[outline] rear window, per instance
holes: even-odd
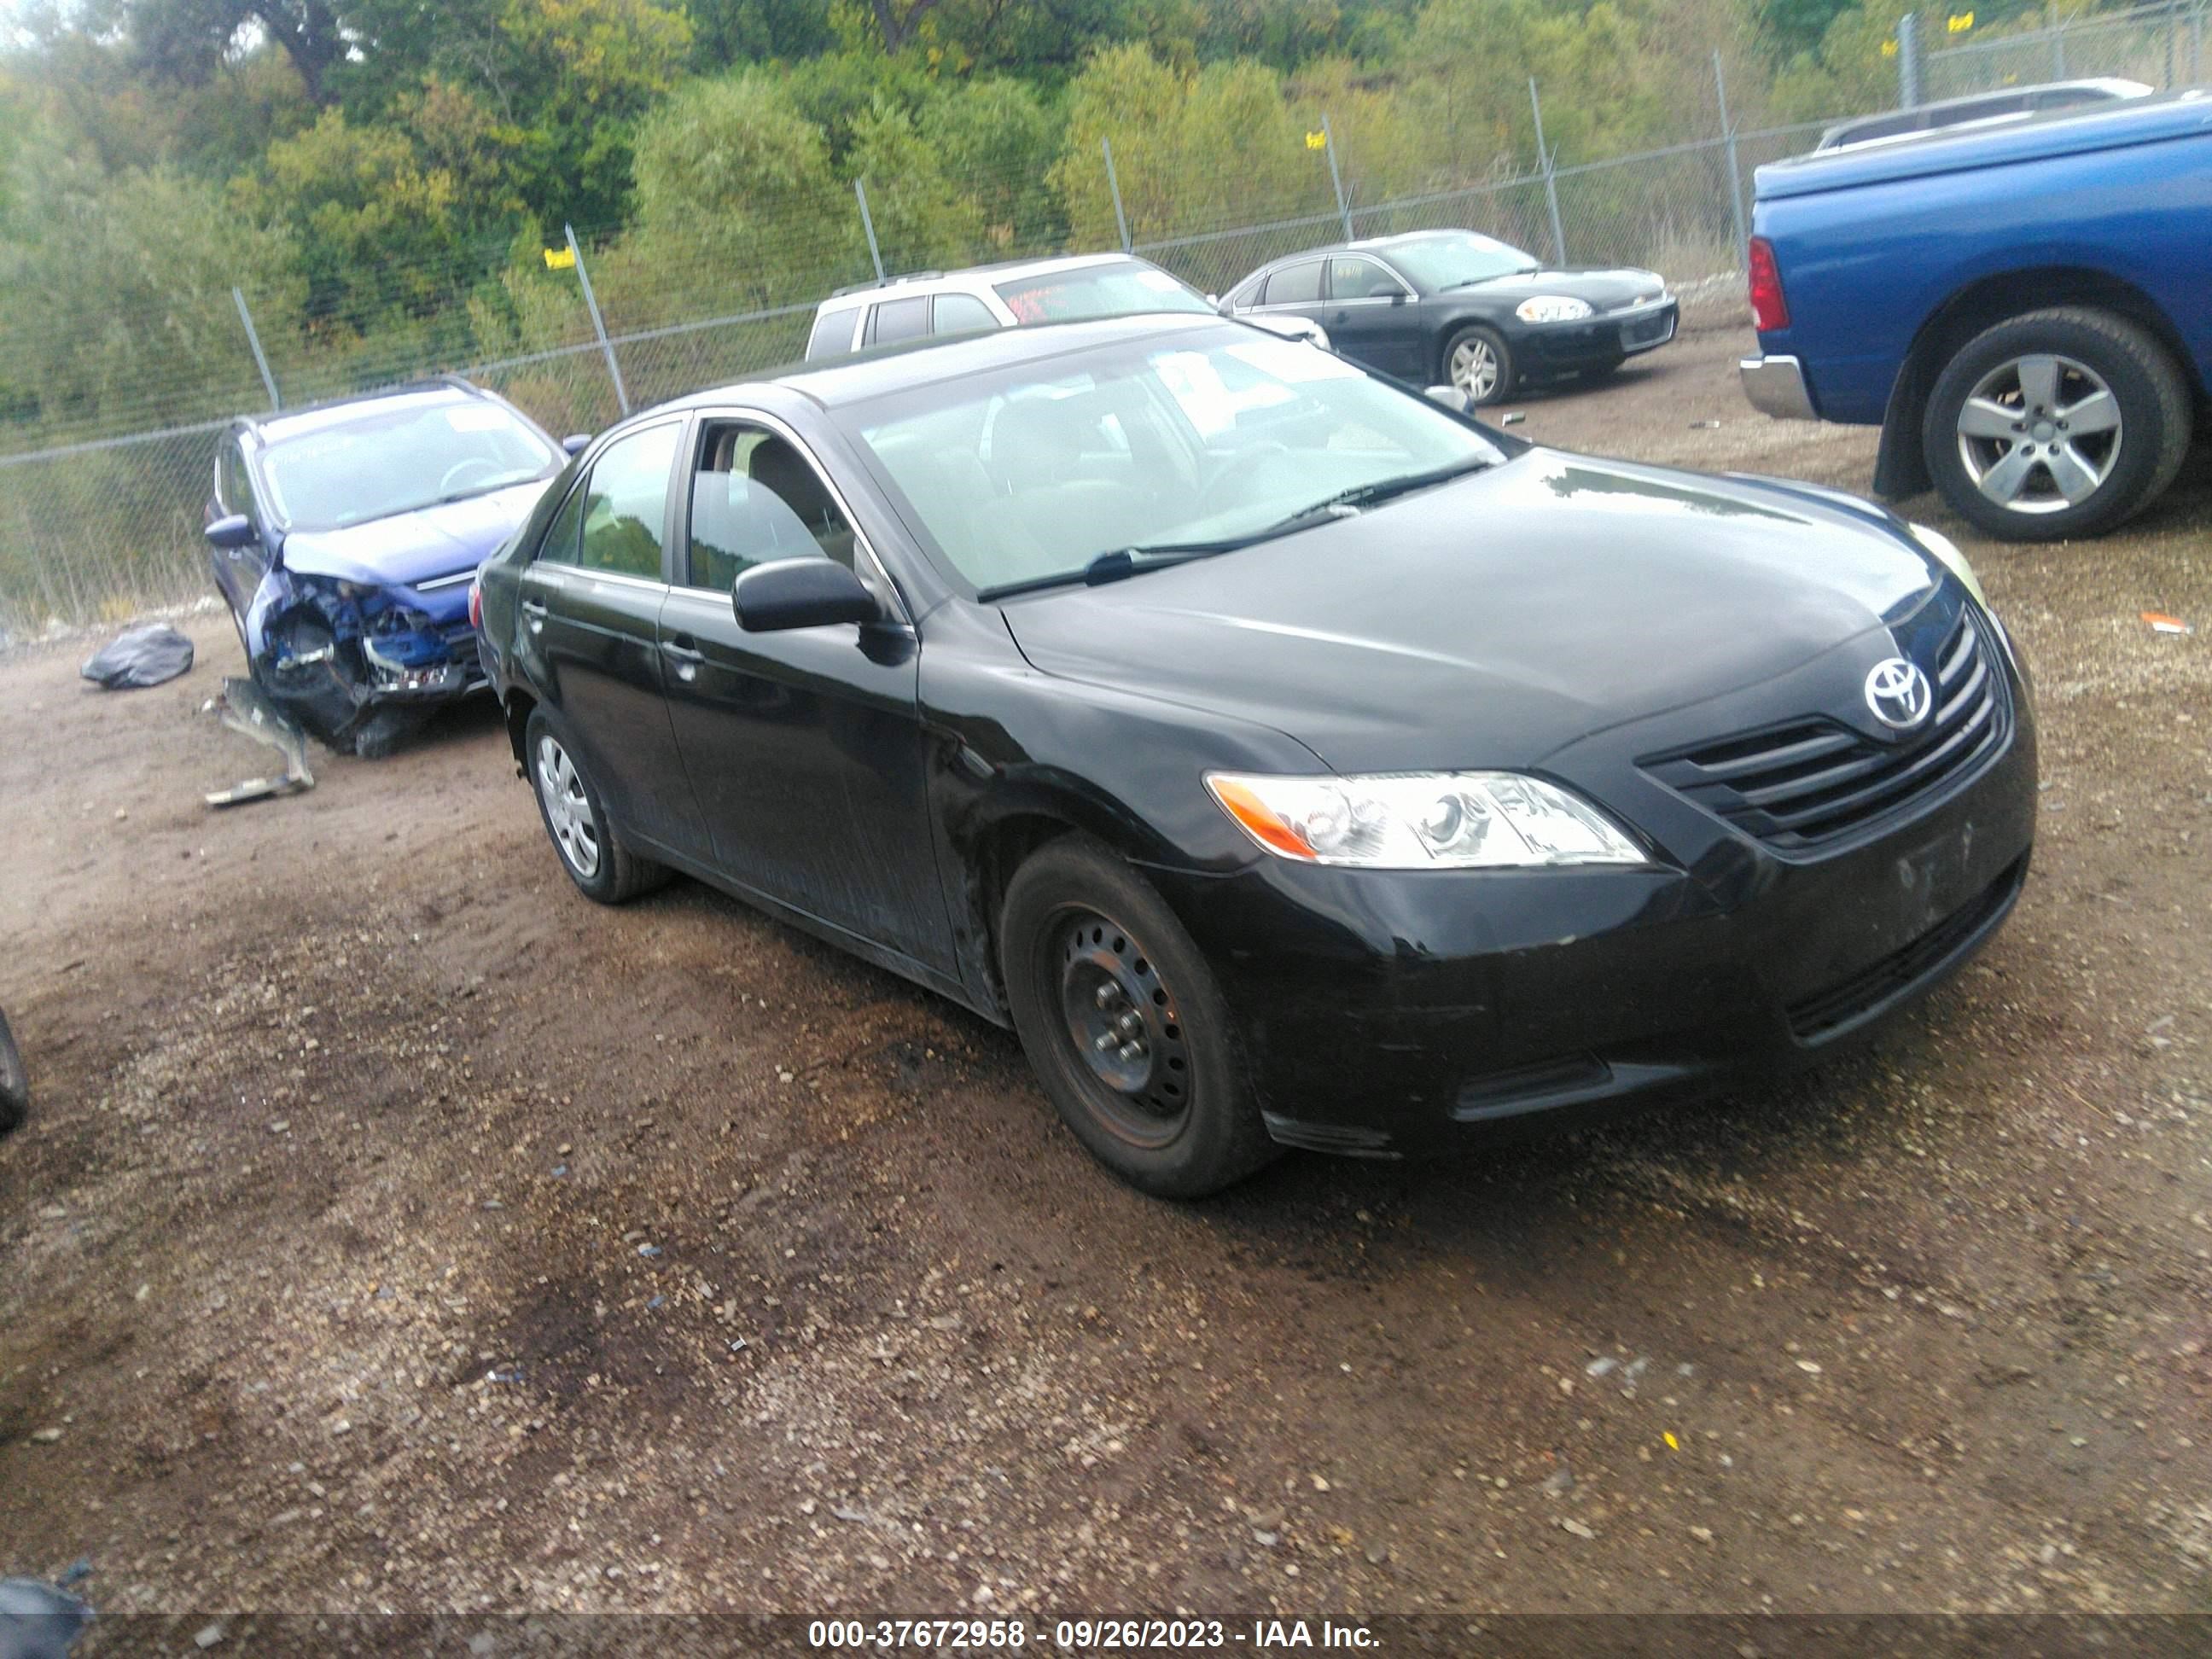
[[[1141,261],[1133,259],[1042,273],[996,284],[994,289],[1022,323],[1066,321],[1160,312],[1212,313],[1212,308],[1202,296],[1171,276]]]
[[[869,338],[872,344],[885,344],[921,337],[928,331],[929,299],[926,296],[886,301],[875,308]]]
[[[1322,261],[1313,260],[1290,265],[1276,272],[1267,279],[1265,289],[1265,303],[1273,305],[1316,301],[1320,298]]]
[[[856,315],[853,308],[822,312],[816,319],[805,349],[805,357],[809,362],[836,356],[850,355]]]

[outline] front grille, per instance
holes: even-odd
[[[2024,860],[2010,866],[1977,898],[1911,942],[1838,984],[1788,1006],[1786,1013],[1793,1036],[1802,1043],[1814,1043],[1831,1036],[1912,988],[1960,945],[2003,911],[2020,889],[2026,871]]]
[[[1820,844],[1875,825],[1937,789],[1974,775],[2001,750],[2009,727],[2009,707],[2002,679],[1969,607],[1964,607],[1936,655],[1936,709],[1925,730],[1900,745],[1880,742],[1825,717],[1810,718],[1644,762],[1644,769],[1680,794],[1771,845],[1788,849]]]
[[[1632,346],[1654,343],[1666,338],[1673,329],[1674,319],[1664,313],[1652,317],[1625,323],[1621,325],[1620,337],[1623,346]]]

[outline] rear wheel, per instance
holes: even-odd
[[[532,712],[525,738],[528,769],[543,820],[565,871],[584,896],[603,903],[620,904],[666,881],[666,868],[631,851],[605,814],[600,795],[568,738],[542,709]]]
[[[1047,844],[1019,868],[1008,888],[1000,925],[1001,965],[1016,1030],[1048,1096],[1087,1150],[1130,1184],[1157,1197],[1194,1198],[1218,1192],[1276,1156],[1237,1055],[1227,1007],[1201,955],[1164,900],[1123,861],[1095,841],[1072,836]]]
[[[2043,541],[2103,533],[2139,512],[2172,482],[2189,447],[2191,415],[2187,384],[2162,345],[2147,331],[2116,314],[2090,309],[2061,308],[2027,313],[1985,330],[1951,359],[1933,387],[1923,423],[1923,447],[1931,476],[1949,505],[1987,533],[2007,541]]]
[[[19,1127],[28,1114],[28,1082],[25,1066],[4,1016],[0,1014],[0,1133]]]
[[[1510,394],[1515,379],[1511,354],[1502,337],[1491,328],[1472,325],[1452,335],[1444,351],[1444,371],[1448,381],[1467,394],[1475,406],[1498,402]]]

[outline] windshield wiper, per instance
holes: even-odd
[[[1098,586],[1136,574],[1240,550],[1279,532],[1272,528],[1238,538],[1175,544],[1143,544],[1108,550],[1095,556],[1085,567],[978,590],[978,600],[988,603],[1004,598],[1057,586],[1077,585]]]
[[[1310,505],[1279,521],[1265,533],[1281,533],[1322,515],[1345,515],[1404,495],[1443,483],[1470,472],[1486,469],[1495,463],[1487,457],[1469,457],[1443,467],[1401,475],[1347,489]]]
[[[1534,275],[1540,270],[1540,266],[1533,264],[1485,276],[1472,277],[1443,285],[1437,291],[1442,292],[1455,291],[1511,276]]]

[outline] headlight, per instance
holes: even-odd
[[[1583,300],[1569,296],[1540,295],[1523,301],[1516,308],[1516,314],[1522,321],[1533,324],[1553,323],[1581,319],[1592,314],[1592,307]]]
[[[1383,869],[1520,867],[1589,864],[1638,865],[1650,861],[1628,836],[1595,807],[1559,786],[1509,772],[1377,775],[1342,777],[1208,774],[1205,781],[1220,805],[1261,848],[1294,861]]]
[[[1940,532],[1924,525],[1915,523],[1908,526],[1915,539],[1956,576],[1985,611],[1990,610],[1989,601],[1970,562],[1958,547]]]

